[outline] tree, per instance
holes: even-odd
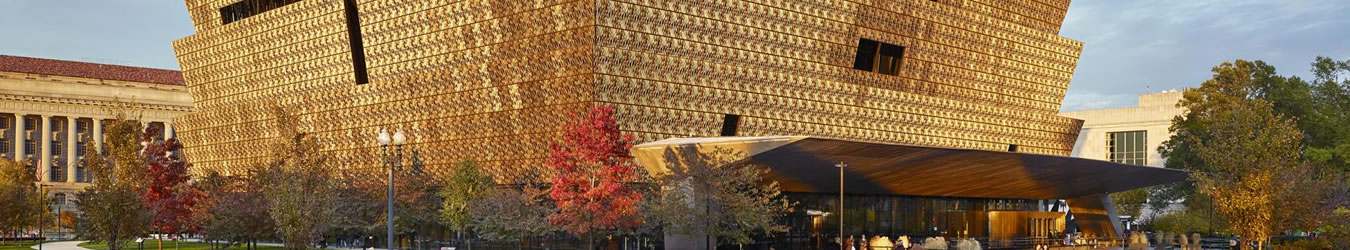
[[[600,105],[590,110],[583,119],[567,124],[561,140],[550,143],[550,153],[545,163],[556,172],[551,181],[550,196],[556,203],[555,213],[549,216],[550,223],[576,235],[584,235],[588,246],[593,246],[595,234],[635,227],[644,222],[638,213],[637,205],[643,196],[632,187],[636,165],[630,151],[635,139],[631,134],[622,134],[613,118],[613,107],[606,105]]]
[[[419,236],[417,229],[424,225],[438,224],[440,216],[442,201],[438,193],[436,179],[431,175],[425,172],[422,168],[423,164],[417,150],[411,150],[410,168],[395,172],[395,180],[394,184],[395,194],[395,229],[400,234],[408,235],[414,243],[421,242],[416,240]]]
[[[299,120],[281,107],[273,107],[272,111],[277,137],[271,139],[269,148],[274,149],[270,153],[259,176],[262,192],[269,205],[269,214],[275,224],[277,234],[288,249],[306,249],[318,242],[323,231],[333,224],[335,183],[330,172],[333,167],[329,162],[329,156],[321,150],[322,146],[317,139],[305,132],[299,131]]]
[[[101,155],[93,141],[86,139],[84,165],[92,180],[92,185],[76,195],[76,203],[82,210],[85,223],[83,235],[108,244],[110,250],[120,249],[125,242],[146,232],[151,224],[152,214],[142,195],[146,191],[145,172],[145,163],[140,143],[141,131],[141,122],[126,119],[125,113],[115,113],[115,119],[105,125],[104,141],[107,157]]]
[[[649,201],[647,219],[660,224],[666,231],[689,235],[704,235],[735,244],[744,244],[753,242],[752,236],[756,234],[767,235],[787,231],[788,227],[777,223],[781,217],[792,211],[794,204],[783,197],[776,181],[770,183],[762,178],[769,171],[761,166],[737,163],[745,154],[728,149],[716,148],[710,152],[704,153],[693,150],[668,149],[663,156],[670,163],[671,173],[658,180],[662,188]],[[706,246],[711,250],[717,246]]]
[[[193,211],[199,215],[193,217],[198,221],[205,240],[211,241],[224,240],[230,245],[238,243],[249,249],[256,249],[256,244],[259,239],[271,236],[275,229],[269,214],[270,205],[262,194],[262,188],[256,177],[260,170],[254,169],[245,176],[227,176],[214,171],[209,172],[204,175],[193,185],[195,189],[204,194],[202,199],[193,205]]]
[[[1335,168],[1335,142],[1346,141],[1348,133],[1338,133],[1350,127],[1343,110],[1350,105],[1350,98],[1344,97],[1345,87],[1350,87],[1350,82],[1342,81],[1338,76],[1350,70],[1341,66],[1349,64],[1320,57],[1313,65],[1317,79],[1311,84],[1297,77],[1284,77],[1277,75],[1274,68],[1260,61],[1239,60],[1221,64],[1213,69],[1214,76],[1198,88],[1187,90],[1178,106],[1189,111],[1173,119],[1171,131],[1175,134],[1158,149],[1167,160],[1166,167],[1187,170],[1198,173],[1210,173],[1215,171],[1213,164],[1200,157],[1196,144],[1223,139],[1212,134],[1215,127],[1226,121],[1211,119],[1216,112],[1225,112],[1234,105],[1251,105],[1262,102],[1274,113],[1295,123],[1295,132],[1304,135],[1301,141],[1307,148],[1292,155],[1304,157],[1297,167],[1276,173],[1272,178],[1283,186],[1302,189],[1285,193],[1320,193],[1319,189],[1337,180]],[[1327,204],[1326,196],[1289,196],[1271,197],[1279,209],[1273,216],[1275,231],[1315,228],[1324,217],[1330,216],[1329,209],[1319,209],[1317,204]],[[1184,201],[1188,208],[1209,206],[1203,190],[1198,190],[1194,181],[1188,181],[1154,188],[1150,191],[1149,203],[1156,209],[1165,208],[1169,202]]]
[[[140,138],[144,145],[143,154],[147,163],[146,176],[149,182],[144,197],[153,214],[152,226],[160,232],[175,235],[179,233],[195,231],[199,229],[192,223],[192,214],[190,209],[199,198],[201,194],[186,186],[190,177],[187,172],[190,165],[177,153],[183,145],[173,138],[158,141],[155,136],[163,133],[158,128],[148,127]],[[158,243],[162,250],[162,237]]]
[[[335,191],[335,195],[341,202],[337,202],[337,215],[329,234],[344,240],[364,239],[371,235],[383,235],[385,225],[386,215],[384,176],[372,171],[339,171],[339,178],[342,182]]]
[[[1262,244],[1277,229],[1274,223],[1275,206],[1274,201],[1288,195],[1289,186],[1280,182],[1283,174],[1302,171],[1299,156],[1301,149],[1302,135],[1293,121],[1273,112],[1271,104],[1258,100],[1249,102],[1232,102],[1198,115],[1197,118],[1212,121],[1209,131],[1212,136],[1211,140],[1196,140],[1193,147],[1198,157],[1210,166],[1211,171],[1194,175],[1198,188],[1212,198],[1216,211],[1230,222],[1230,230],[1246,239],[1253,239]]]
[[[1112,193],[1111,192],[1110,197],[1114,204],[1116,210],[1120,215],[1129,216],[1135,219],[1140,219],[1142,212],[1143,205],[1147,202],[1148,194],[1148,188],[1141,188],[1122,192]]]
[[[1350,116],[1346,110],[1350,110],[1350,60],[1337,61],[1324,57],[1317,57],[1312,64],[1315,78],[1313,82],[1311,98],[1314,106],[1308,117],[1300,118],[1299,122],[1305,133],[1309,160],[1325,164],[1329,167],[1344,172],[1350,172]]]
[[[490,241],[518,241],[529,237],[542,235],[551,231],[548,219],[551,209],[544,199],[547,194],[546,190],[527,184],[519,190],[509,187],[499,188],[491,190],[477,202],[472,204],[471,215],[469,225],[483,238]]]
[[[440,218],[442,222],[462,233],[469,228],[474,204],[489,192],[495,184],[492,175],[483,170],[475,161],[465,159],[461,161],[448,177],[446,182],[438,194],[443,201],[440,211]]]
[[[0,159],[0,194],[4,194],[0,199],[0,231],[13,232],[21,228],[37,226],[39,217],[46,211],[44,197],[33,183],[37,181],[34,169],[24,164],[6,159]]]

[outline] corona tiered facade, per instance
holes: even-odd
[[[592,105],[614,104],[620,126],[643,142],[672,137],[734,135],[804,135],[859,141],[1060,155],[1069,155],[1082,122],[1056,116],[1083,44],[1057,35],[1070,0],[465,0],[186,0],[197,33],[173,43],[196,109],[176,122],[188,156],[198,168],[237,173],[266,154],[264,139],[273,136],[266,107],[277,104],[299,113],[306,130],[315,131],[346,169],[377,167],[375,135],[380,129],[400,127],[410,134],[411,146],[430,169],[442,173],[459,159],[475,159],[494,171],[501,182],[509,182],[530,171],[542,169],[549,142],[558,138],[565,122]]]

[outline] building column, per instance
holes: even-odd
[[[73,183],[77,182],[76,177],[76,166],[78,166],[78,158],[76,155],[76,146],[77,144],[76,129],[77,118],[73,116],[67,116],[67,126],[66,133],[67,137],[66,150],[66,167],[67,171],[66,174],[67,178],[66,182]]]
[[[167,121],[163,123],[163,136],[166,141],[171,138],[172,138],[172,136],[173,124]]]
[[[16,121],[15,119],[14,139],[14,152],[13,156],[14,160],[18,162],[23,163],[25,154],[25,139],[24,132],[25,122],[24,118],[25,114],[15,113]]]
[[[97,152],[102,153],[103,131],[102,124],[104,119],[98,118],[92,118],[93,122],[92,126],[92,130],[90,133],[94,142]]]
[[[51,115],[42,115],[40,122],[41,126],[39,129],[41,134],[39,135],[40,140],[38,149],[39,161],[39,169],[43,173],[40,179],[44,182],[52,182],[51,173],[47,173],[51,170],[51,146],[52,148],[51,142],[52,138],[51,131]]]

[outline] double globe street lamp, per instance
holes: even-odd
[[[407,138],[401,129],[396,129],[396,132],[391,136],[386,128],[381,130],[377,137],[377,141],[381,148],[381,157],[388,174],[388,191],[387,196],[388,200],[387,207],[388,218],[387,223],[387,249],[393,250],[395,245],[394,230],[394,184],[393,179],[395,170],[402,171],[402,146],[407,142]],[[391,154],[388,146],[392,143],[395,147],[394,152],[395,153]]]

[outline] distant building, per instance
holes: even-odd
[[[1162,92],[1139,95],[1137,107],[1130,107],[1063,112],[1059,115],[1083,120],[1083,126],[1070,156],[1108,161],[1120,163],[1156,167],[1164,167],[1165,160],[1157,150],[1171,135],[1169,128],[1173,118],[1183,114],[1185,110],[1175,105],[1182,99],[1182,91],[1171,90]],[[1124,218],[1131,221],[1141,222],[1154,216],[1152,208],[1145,206],[1139,218]],[[1179,204],[1164,209],[1168,211],[1180,208]]]
[[[87,187],[91,178],[80,164],[84,151],[83,144],[87,139],[102,140],[103,122],[111,118],[111,108],[124,107],[145,122],[145,126],[159,126],[167,139],[174,136],[172,119],[192,110],[191,98],[184,89],[182,76],[179,71],[37,58],[0,55],[0,133],[0,153],[3,157],[35,166],[34,173],[53,198],[54,208],[69,211],[76,209],[67,199]]]
[[[1173,118],[1182,114],[1184,110],[1175,106],[1182,98],[1182,92],[1173,90],[1164,92],[1139,95],[1137,107],[1130,107],[1062,112],[1060,116],[1083,120],[1083,124],[1076,143],[1072,150],[1071,156],[1076,157],[1102,160],[1128,164],[1158,167],[1163,167],[1164,160],[1158,152],[1158,147],[1172,135],[1168,129]]]

